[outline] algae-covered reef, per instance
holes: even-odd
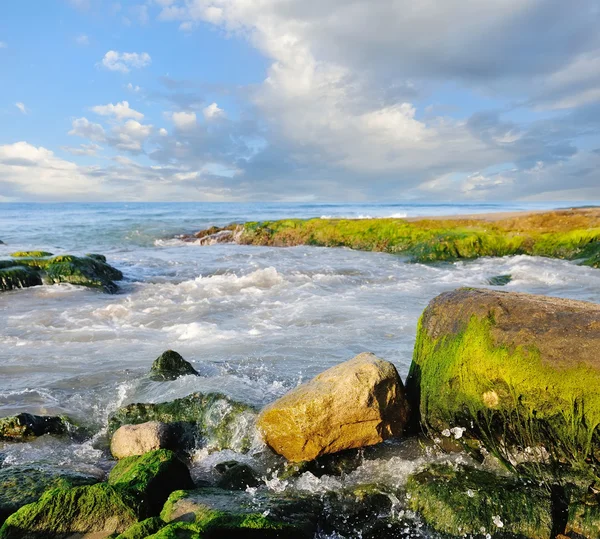
[[[0,292],[10,290],[24,288],[44,284],[68,283],[102,290],[109,293],[114,293],[118,291],[118,285],[114,282],[124,279],[121,271],[108,264],[104,256],[97,254],[88,254],[84,256],[64,255],[53,256],[51,252],[39,251],[22,251],[11,254],[11,259],[5,260],[0,260]]]
[[[470,218],[409,220],[388,218],[355,220],[349,219],[291,219],[275,221],[253,222],[201,231],[192,236],[182,236],[184,240],[207,244],[229,241],[247,245],[286,246],[309,245],[331,247],[345,247],[362,250],[404,254],[417,262],[445,261],[460,259],[472,259],[484,256],[531,255],[577,260],[594,267],[600,267],[600,209],[591,208],[526,214],[520,216],[494,220]]]

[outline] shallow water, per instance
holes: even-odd
[[[514,279],[504,289],[600,302],[600,271],[563,261],[523,256],[429,265],[407,263],[403,256],[312,247],[277,248],[224,245],[201,247],[172,240],[175,234],[236,222],[269,218],[322,216],[390,216],[526,209],[518,206],[360,206],[147,204],[91,205],[4,205],[0,206],[0,257],[28,248],[77,253],[101,252],[127,276],[117,296],[65,285],[39,287],[0,294],[0,416],[26,411],[47,414],[63,413],[100,431],[110,411],[127,402],[169,400],[197,391],[221,391],[235,399],[261,406],[330,366],[368,350],[394,363],[404,379],[410,364],[417,320],[427,303],[439,293],[462,286],[486,286],[490,277],[510,273]],[[97,440],[81,444],[45,438],[32,443],[0,446],[5,465],[44,461],[96,471],[107,467],[106,454]],[[353,478],[402,482],[424,456],[417,454],[408,457],[402,445],[388,449],[391,453],[368,460]],[[173,348],[191,361],[203,377],[185,377],[172,382],[151,382],[142,378],[161,351]],[[268,488],[339,489],[338,478],[308,476],[283,486],[275,480]],[[195,474],[232,455],[199,452],[195,459]]]

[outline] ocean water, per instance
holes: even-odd
[[[395,363],[403,379],[409,371],[418,317],[432,297],[461,286],[487,287],[489,277],[510,273],[514,280],[502,289],[600,302],[600,271],[565,261],[522,256],[428,265],[408,263],[403,256],[313,247],[275,248],[229,245],[199,246],[174,240],[175,235],[233,222],[291,217],[360,217],[437,215],[548,208],[556,205],[404,205],[191,204],[1,204],[0,212],[0,259],[17,250],[44,249],[56,254],[100,252],[126,275],[119,294],[111,295],[68,285],[43,286],[0,294],[0,417],[24,411],[41,414],[65,414],[101,433],[83,444],[50,438],[24,444],[0,444],[0,460],[4,465],[43,462],[93,471],[108,468],[107,453],[100,440],[108,415],[123,403],[167,401],[197,391],[221,391],[235,399],[261,406],[329,367],[367,350]],[[346,478],[304,476],[289,483],[270,478],[268,488],[279,490],[292,489],[319,492],[341,488],[343,482],[358,483],[379,480],[401,485],[407,474],[431,457],[402,444],[391,444]],[[143,378],[154,359],[167,348],[179,351],[203,376],[185,377],[172,382],[149,382]],[[196,475],[207,474],[216,462],[233,457],[230,451],[215,453],[203,450],[194,457]],[[261,447],[254,456],[235,456],[261,466]]]

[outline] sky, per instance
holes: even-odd
[[[197,0],[24,0],[1,3],[0,21],[0,201],[179,201],[402,202],[599,201],[600,189],[600,2],[594,0]]]

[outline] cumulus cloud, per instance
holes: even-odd
[[[112,116],[119,120],[130,118],[137,120],[142,120],[145,115],[131,108],[126,100],[115,104],[110,103],[106,105],[100,105],[92,107],[92,111],[101,116]]]
[[[171,117],[172,120],[176,128],[183,131],[187,131],[196,128],[197,117],[195,112],[188,112],[182,111],[180,112],[174,112]]]
[[[24,104],[25,103],[20,102],[16,102],[15,105],[19,111],[23,114],[27,114],[28,112],[28,110]]]
[[[145,125],[135,120],[128,120],[124,125],[114,127],[111,132],[113,137],[108,141],[119,149],[137,153],[141,152],[144,143],[152,133],[153,125]]]
[[[127,90],[134,93],[138,93],[141,91],[141,87],[138,85],[133,85],[132,83],[128,83],[126,86]]]
[[[205,119],[210,120],[219,118],[225,116],[224,110],[218,107],[217,103],[214,102],[202,110]]]
[[[97,141],[101,142],[106,140],[105,130],[101,124],[90,122],[86,117],[74,119],[72,123],[72,128],[67,134],[89,139],[93,141]]]
[[[73,147],[65,146],[61,147],[61,149],[73,155],[78,156],[96,156],[98,152],[102,150],[102,147],[93,143],[88,144],[82,144],[78,147]]]
[[[133,68],[142,68],[151,64],[151,58],[149,54],[145,52],[141,53],[131,52],[133,53],[126,52],[120,53],[122,52],[111,50],[106,53],[101,62],[102,66],[109,70],[124,73],[128,73]]]

